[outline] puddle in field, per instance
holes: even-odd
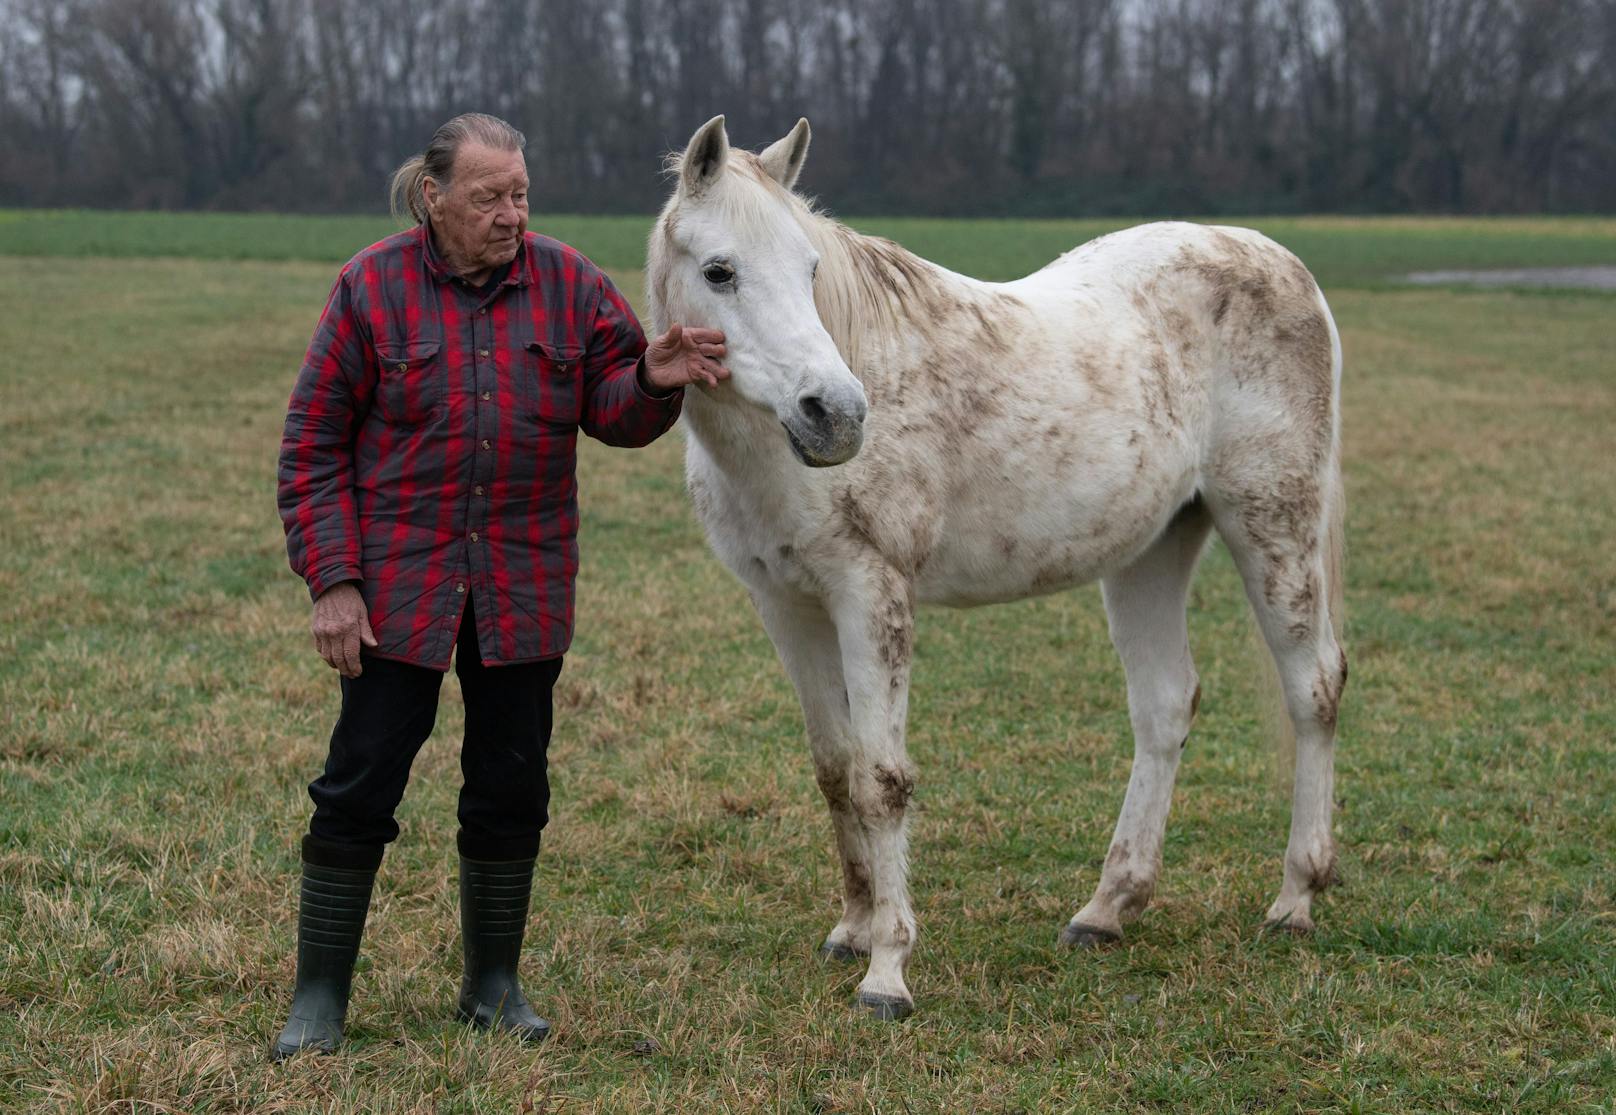
[[[1540,287],[1592,289],[1609,291],[1616,290],[1616,266],[1596,266],[1481,270],[1457,270],[1416,272],[1403,276],[1405,282],[1422,285],[1447,285],[1460,284],[1491,287]]]

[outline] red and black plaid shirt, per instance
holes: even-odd
[[[473,599],[480,655],[490,666],[551,658],[568,649],[573,628],[578,518],[575,470],[577,430],[619,447],[649,444],[679,416],[682,391],[659,399],[644,392],[636,375],[646,340],[629,306],[608,278],[576,250],[529,232],[503,282],[480,293],[447,269],[424,225],[367,247],[346,265],[331,292],[291,396],[279,460],[278,506],[285,526],[290,563],[316,596],[340,581],[359,580],[381,656],[447,670],[467,595]]]

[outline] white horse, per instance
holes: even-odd
[[[1347,671],[1334,626],[1342,584],[1338,333],[1316,282],[1292,253],[1253,231],[1163,222],[1101,237],[1014,283],[977,282],[825,218],[792,192],[810,143],[806,119],[759,155],[731,148],[720,116],[697,131],[675,165],[679,180],[650,237],[647,282],[656,331],[675,321],[724,330],[731,378],[714,389],[691,390],[685,404],[688,490],[715,552],[745,585],[801,701],[818,783],[830,808],[843,870],[843,915],[822,946],[832,957],[870,957],[857,998],[880,1018],[902,1018],[914,1006],[904,975],[917,932],[907,890],[905,811],[916,781],[904,736],[916,604],[968,606],[1017,599],[1100,579],[1113,642],[1125,667],[1136,754],[1120,816],[1094,895],[1061,932],[1065,945],[1114,942],[1147,905],[1158,874],[1172,786],[1200,693],[1186,637],[1186,593],[1211,529],[1227,542],[1276,665],[1297,745],[1292,819],[1280,891],[1266,919],[1296,932],[1311,929],[1311,899],[1332,880],[1335,855],[1331,832],[1334,725]]]

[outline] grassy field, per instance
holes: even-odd
[[[1302,218],[1219,218],[1216,224],[1253,224],[1307,260],[1325,287],[1392,288],[1399,276],[1418,270],[1591,265],[1616,261],[1616,218],[1595,218],[1306,217]],[[205,259],[345,261],[358,249],[397,230],[388,217],[255,214],[183,214],[0,210],[0,255],[37,256],[175,257]],[[995,282],[1020,277],[1081,242],[1138,222],[1125,219],[1043,220],[944,220],[921,218],[853,218],[849,222],[864,232],[890,237],[930,259],[962,272]],[[602,266],[619,272],[642,268],[651,219],[639,216],[563,216],[537,217],[531,226],[579,247]]]
[[[579,635],[558,691],[553,805],[527,950],[526,986],[558,1034],[540,1050],[468,1034],[448,1021],[458,978],[453,831],[461,707],[450,679],[437,733],[419,758],[366,935],[344,1056],[269,1066],[263,1054],[290,1001],[297,841],[336,708],[336,680],[308,645],[306,592],[286,569],[272,481],[285,396],[338,260],[390,227],[376,220],[0,213],[0,749],[0,1110],[505,1112],[1604,1111],[1616,1110],[1616,708],[1615,297],[1391,289],[1384,276],[1415,268],[1616,261],[1616,221],[1259,220],[1322,275],[1344,334],[1351,682],[1342,715],[1337,820],[1345,885],[1322,900],[1313,939],[1260,936],[1255,927],[1277,886],[1288,808],[1258,726],[1245,610],[1226,552],[1215,546],[1196,585],[1191,633],[1206,696],[1178,786],[1158,899],[1121,948],[1077,956],[1055,949],[1056,932],[1094,886],[1132,754],[1123,687],[1095,590],[921,620],[909,742],[922,776],[911,829],[919,939],[910,974],[920,1013],[900,1026],[872,1022],[849,1010],[858,971],[819,963],[813,950],[837,916],[839,876],[790,689],[741,591],[708,554],[682,493],[679,434],[636,454],[586,446]],[[1103,226],[1093,222],[949,223],[858,221],[978,275],[1021,274]],[[637,298],[644,220],[537,220],[604,260]]]

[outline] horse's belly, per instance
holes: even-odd
[[[1194,469],[1163,462],[1164,467],[1142,470],[1129,477],[1093,477],[1089,483],[1041,493],[1021,485],[991,486],[954,506],[938,532],[937,542],[917,576],[917,595],[922,602],[961,606],[1002,602],[1052,592],[1099,579],[1128,564],[1156,538],[1177,509],[1195,493],[1196,481]]]

